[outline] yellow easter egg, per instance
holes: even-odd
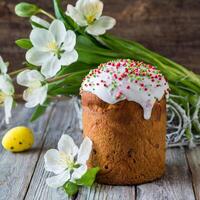
[[[31,148],[34,142],[34,138],[32,130],[26,127],[20,126],[18,127],[13,128],[7,132],[4,136],[2,140],[2,144],[5,149],[12,152],[21,152],[27,150]]]

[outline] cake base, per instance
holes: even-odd
[[[101,169],[97,177],[97,182],[99,183],[113,185],[128,185],[139,184],[155,180],[163,175],[165,170],[165,158],[166,144],[165,140],[166,136],[166,101],[164,97],[161,101],[155,103],[150,120],[145,120],[143,116],[143,109],[139,104],[125,100],[114,105],[108,104],[104,102],[96,96],[90,93],[84,92],[82,94],[83,116],[83,127],[84,135],[90,138],[93,142],[93,149],[88,163],[88,167],[94,167],[99,166]]]

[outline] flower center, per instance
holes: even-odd
[[[94,22],[95,18],[95,16],[93,15],[89,15],[85,17],[87,18],[86,19],[88,24],[92,24]]]
[[[59,152],[60,154],[60,161],[65,164],[63,165],[66,165],[68,169],[69,167],[70,170],[74,168],[75,164],[72,158],[70,157],[72,156],[69,156],[63,152]]]
[[[64,53],[64,50],[61,49],[62,45],[61,43],[61,47],[58,46],[56,42],[52,42],[48,44],[48,47],[50,51],[54,53],[54,55],[58,57],[60,59],[61,58],[61,54]]]
[[[52,51],[53,51],[53,52],[58,50],[59,49],[56,42],[51,42],[48,44],[48,48]]]

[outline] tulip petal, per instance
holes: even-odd
[[[63,134],[60,139],[58,143],[58,150],[65,153],[68,156],[70,156],[70,158],[74,158],[77,154],[78,150],[78,148],[71,137],[69,135]]]
[[[87,165],[83,165],[78,168],[75,168],[72,174],[71,181],[74,182],[78,179],[80,179],[87,171]]]
[[[44,85],[44,86],[37,88],[28,88],[28,89],[24,91],[23,96],[24,100],[28,102],[24,105],[28,108],[31,108],[36,106],[39,105],[43,105],[43,104],[45,101],[47,97],[48,85]]]
[[[48,30],[39,28],[36,28],[32,30],[30,35],[30,39],[34,47],[35,47],[41,51],[47,51],[48,53],[49,49],[49,44],[55,43],[55,39],[52,33]]]
[[[77,61],[78,59],[78,54],[76,50],[74,50],[70,52],[66,52],[62,54],[60,61],[61,65],[66,65],[67,66]]]
[[[89,158],[92,148],[92,141],[87,137],[86,136],[82,143],[79,149],[77,160],[77,163],[85,165],[83,164],[87,164],[86,163]]]
[[[9,119],[11,116],[11,112],[13,103],[13,99],[12,96],[7,96],[4,101],[4,105],[5,115],[5,120],[7,124],[9,123]]]
[[[79,26],[87,26],[87,22],[83,14],[77,9],[73,6],[72,5],[68,5],[67,7],[67,11],[66,14],[70,16]]]
[[[61,63],[59,59],[55,56],[52,57],[52,58],[42,65],[41,72],[46,78],[50,78],[55,76],[57,73],[58,72],[60,71],[61,67]]]
[[[60,174],[46,179],[46,183],[49,187],[56,188],[62,187],[70,178],[70,172],[68,171],[64,171],[64,172]]]
[[[52,34],[54,36],[55,40],[59,47],[61,44],[61,42],[62,44],[65,38],[65,35],[66,31],[65,27],[62,21],[55,19],[57,20],[54,20],[51,24],[49,28],[49,30]]]
[[[89,34],[97,36],[100,35],[105,34],[103,33],[107,32],[105,31],[110,29],[113,28],[116,23],[116,20],[114,18],[106,16],[103,16],[98,19],[100,20],[96,20],[93,24],[88,26],[86,29],[86,30]]]
[[[0,55],[0,69],[1,73],[6,74],[7,72],[7,68],[8,68],[7,64],[3,61],[2,57]]]
[[[73,31],[69,30],[68,32],[67,30],[65,37],[64,42],[62,46],[62,47],[65,51],[70,52],[73,50],[74,50],[74,48],[76,44],[76,35]]]
[[[66,170],[67,167],[65,163],[60,161],[62,161],[61,155],[58,150],[54,149],[51,149],[47,151],[44,156],[45,164],[45,169],[50,172],[52,172],[56,174],[60,174],[61,173],[65,170]]]

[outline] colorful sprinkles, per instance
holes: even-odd
[[[148,120],[151,116],[152,109],[156,100],[160,100],[163,96],[168,94],[169,87],[167,81],[158,69],[154,66],[140,62],[128,59],[117,59],[119,60],[110,61],[104,64],[100,64],[98,68],[90,71],[90,72],[84,79],[81,87],[81,91],[85,91],[90,92],[96,95],[104,101],[110,104],[113,104],[123,100],[134,101],[141,105],[144,111],[144,118]]]
[[[163,78],[164,78],[160,71],[154,66],[140,62],[128,59],[119,59],[117,60],[107,62],[109,63],[100,64],[100,65],[97,69],[91,70],[89,74],[85,77],[83,81],[86,88],[88,87],[101,86],[102,84],[105,88],[109,88],[112,91],[118,87],[123,81],[128,79],[132,84],[133,82],[138,85],[138,90],[148,92],[152,85],[156,85],[156,87],[163,87],[160,83]],[[106,72],[110,76],[103,78],[96,83],[92,83],[91,79],[100,77],[101,74]],[[118,91],[115,98],[119,100],[119,97],[123,95],[123,92],[119,91]],[[149,79],[151,83],[145,84],[146,80],[146,78],[144,81],[144,77],[148,78]],[[127,85],[125,89],[130,90],[131,86]],[[164,85],[167,85],[166,81],[165,79]],[[94,87],[94,90],[99,88]],[[149,97],[152,94],[148,94]],[[110,79],[112,79],[111,83]],[[81,90],[83,89],[82,87]]]

